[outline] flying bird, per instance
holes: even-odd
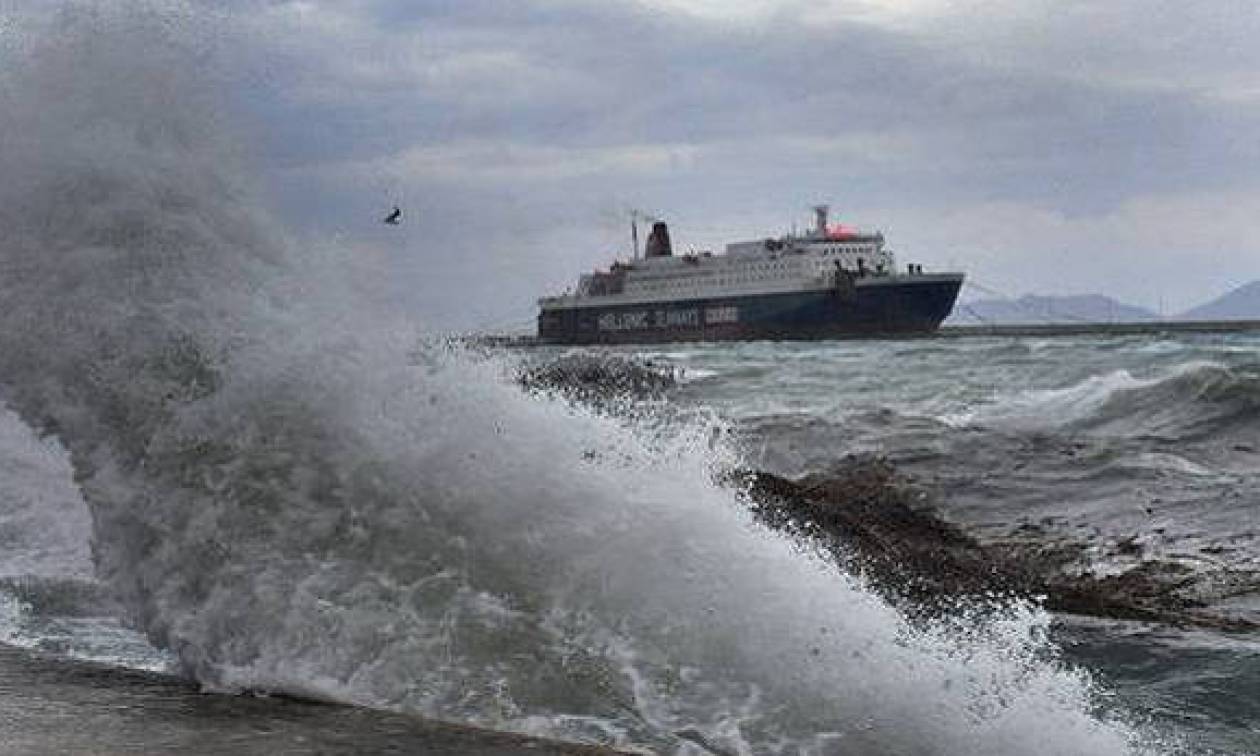
[[[395,206],[392,211],[383,219],[383,223],[391,225],[397,225],[400,223],[402,212],[398,206]]]

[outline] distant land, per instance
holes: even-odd
[[[1043,296],[1029,294],[1016,299],[984,299],[958,303],[946,324],[951,325],[1062,323],[1083,323],[1134,322],[1160,320],[1154,312],[1098,294],[1067,296]]]
[[[1260,281],[1251,281],[1209,302],[1184,312],[1176,317],[1186,320],[1223,320],[1260,319]]]
[[[1158,321],[1162,318],[1151,310],[1125,303],[1101,294],[1054,296],[1029,294],[1016,299],[989,298],[958,303],[945,325],[1113,323],[1129,323]],[[1260,320],[1260,281],[1254,281],[1236,288],[1213,300],[1184,312],[1167,316],[1166,320]]]

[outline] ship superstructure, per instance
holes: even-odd
[[[845,225],[829,225],[827,206],[815,207],[816,225],[806,233],[728,244],[724,255],[707,252],[674,255],[667,225],[657,220],[645,244],[644,257],[613,264],[608,271],[582,275],[573,293],[540,299],[539,335],[542,340],[557,343],[612,343],[765,338],[800,339],[933,331],[950,312],[964,276],[959,273],[925,273],[920,266],[911,264],[901,273],[881,233],[866,233]]]

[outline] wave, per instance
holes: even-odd
[[[1180,440],[1194,440],[1225,435],[1232,430],[1256,428],[1260,412],[1260,365],[1229,366],[1201,361],[1181,365],[1158,379],[1112,394],[1082,425],[1092,430],[1114,434],[1128,433]]]
[[[702,426],[663,443],[616,419],[520,391],[499,366],[437,342],[416,347],[412,330],[371,314],[341,282],[354,258],[334,250],[297,250],[263,211],[217,125],[224,112],[207,105],[206,57],[188,48],[210,22],[188,6],[151,5],[67,12],[9,70],[0,149],[0,268],[0,373],[11,409],[64,445],[93,518],[92,545],[98,573],[134,623],[207,687],[301,693],[550,735],[693,752],[704,743],[734,752],[951,753],[1116,753],[1140,748],[1136,730],[1096,711],[1093,682],[1055,660],[1042,612],[1016,607],[1005,617],[916,627],[860,584],[799,545],[766,532],[711,473],[731,461]]]
[[[1123,369],[1092,376],[1064,388],[1025,391],[1002,397],[991,403],[971,406],[939,414],[939,419],[953,426],[978,426],[1027,430],[1064,429],[1132,437],[1146,436],[1178,440],[1193,440],[1224,434],[1236,428],[1253,426],[1260,413],[1260,371],[1250,365],[1230,366],[1212,362],[1192,361],[1175,366],[1156,376],[1139,378]]]
[[[992,401],[939,414],[937,418],[951,426],[989,426],[1011,428],[1027,428],[1054,427],[1082,421],[1092,416],[1115,392],[1142,386],[1148,382],[1133,377],[1127,370],[1117,370],[1104,374],[1092,376],[1068,387],[1052,389],[1025,390],[1013,394],[999,395]]]

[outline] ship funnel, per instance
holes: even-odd
[[[816,230],[819,235],[826,235],[828,231],[828,224],[829,206],[824,204],[813,207],[816,217]]]
[[[656,257],[666,257],[672,255],[672,248],[668,230],[666,223],[658,221],[654,223],[650,234],[645,243],[645,257],[649,258]]]

